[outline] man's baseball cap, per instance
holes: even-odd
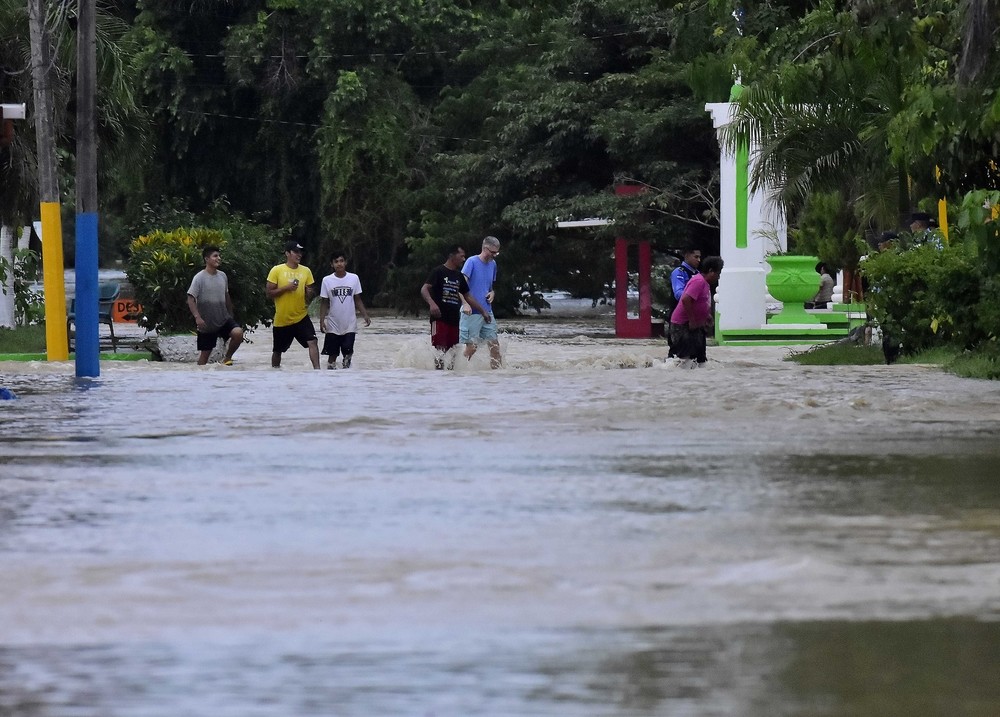
[[[300,253],[304,251],[304,247],[295,240],[291,240],[285,243],[285,252],[291,251],[295,251]]]

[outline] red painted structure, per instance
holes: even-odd
[[[652,257],[651,247],[648,240],[632,240],[617,236],[615,244],[615,284],[616,336],[622,338],[649,338],[654,335],[652,320],[651,271]],[[630,270],[636,274],[638,285],[638,317],[630,318],[628,314],[628,291]],[[617,195],[622,196],[634,195],[642,192],[644,188],[640,185],[618,185],[615,190]]]

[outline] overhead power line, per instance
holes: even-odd
[[[266,124],[294,126],[312,129],[322,128],[323,124],[291,121],[214,112],[202,112],[191,110],[173,110],[179,114],[185,114],[198,116],[238,120]],[[476,142],[490,144],[494,144],[492,140],[415,133],[410,136],[429,139],[452,140],[466,142]]]
[[[411,50],[395,52],[344,53],[311,55],[305,54],[284,55],[280,54],[265,56],[261,59],[286,60],[290,58],[303,60],[314,59],[330,60],[335,59],[399,59],[410,57],[453,55],[478,49],[478,48],[461,47],[444,50]],[[626,31],[619,31],[596,35],[584,35],[577,38],[591,41],[612,38],[647,34],[668,29],[666,25],[658,25],[653,27]],[[526,48],[534,48],[557,44],[564,40],[551,40],[542,42],[526,42],[506,45],[500,48],[514,51]],[[223,52],[205,53],[197,53],[180,50],[187,58],[222,59],[229,57],[248,57],[245,55],[235,55]],[[163,52],[162,55],[169,55],[171,52]]]

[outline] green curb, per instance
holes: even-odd
[[[108,361],[126,361],[155,360],[150,352],[134,352],[132,353],[101,353],[98,359]],[[47,361],[47,354],[43,353],[14,353],[12,354],[0,354],[0,361]],[[75,360],[75,354],[71,353],[68,360]]]
[[[826,340],[790,339],[766,341],[758,340],[726,340],[722,346],[732,347],[743,346],[768,346],[772,347],[791,346],[796,346],[800,345],[804,346],[821,344],[829,342]]]

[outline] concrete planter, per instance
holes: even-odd
[[[150,350],[163,361],[187,363],[197,363],[199,353],[197,349],[197,338],[194,333],[175,335],[159,335],[154,339],[155,347]],[[210,357],[209,363],[221,361],[225,352],[225,343],[219,342]]]
[[[783,303],[782,312],[768,318],[768,324],[820,324],[819,319],[805,310],[804,303],[811,300],[818,291],[820,283],[820,275],[814,270],[819,258],[812,256],[783,255],[772,255],[765,258],[772,270],[766,275],[766,285],[770,295]]]

